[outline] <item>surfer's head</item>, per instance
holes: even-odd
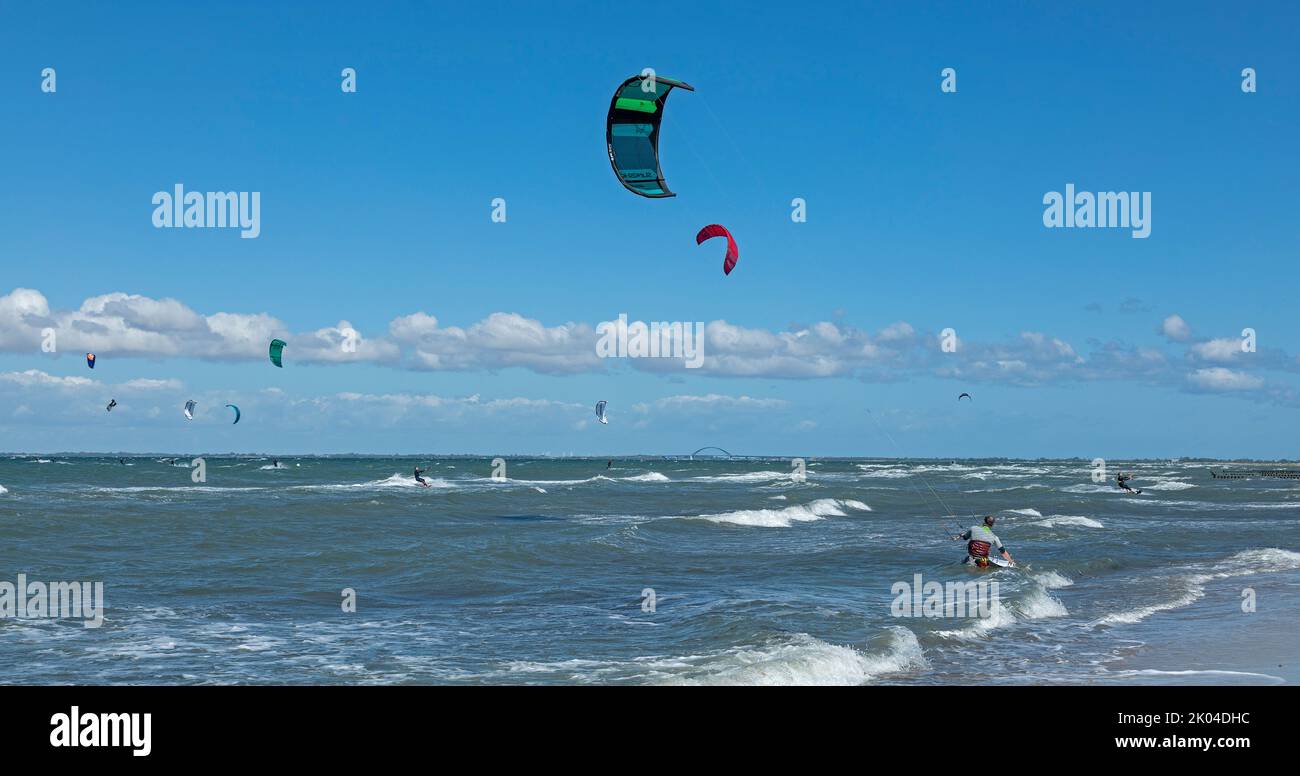
[[[984,525],[991,528],[995,522],[995,516],[991,515],[986,515],[983,519]]]

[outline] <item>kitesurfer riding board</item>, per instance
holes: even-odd
[[[417,466],[414,469],[414,478],[419,485],[427,488],[432,486],[428,482],[421,477],[425,470],[421,469]]]
[[[1137,494],[1141,494],[1142,490],[1132,488],[1126,483],[1133,478],[1132,476],[1124,473],[1118,473],[1116,482],[1119,488],[1129,493]]]
[[[992,530],[996,517],[989,515],[984,517],[982,525],[973,526],[951,538],[967,540],[967,550],[968,554],[962,563],[984,569],[994,566],[1003,567],[1015,567],[1015,562],[1001,541]],[[991,550],[995,547],[1000,554],[1000,558],[991,554]]]

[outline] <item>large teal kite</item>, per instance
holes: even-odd
[[[616,91],[610,105],[607,121],[607,146],[610,162],[621,183],[630,191],[644,197],[661,198],[676,196],[667,186],[659,162],[659,133],[666,100],[673,87],[693,91],[693,87],[681,81],[654,75],[639,75],[626,79]]]

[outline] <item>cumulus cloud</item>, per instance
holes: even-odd
[[[1173,314],[1165,318],[1160,329],[1161,334],[1171,341],[1176,342],[1184,342],[1191,338],[1191,329],[1181,316]]]
[[[65,391],[108,390],[114,393],[134,394],[139,393],[152,393],[183,390],[183,383],[176,379],[135,378],[118,384],[107,384],[90,377],[54,375],[38,369],[0,373],[0,382],[30,392],[34,395],[51,390]]]
[[[295,364],[372,363],[399,369],[486,372],[516,368],[549,375],[595,374],[624,368],[670,376],[677,381],[690,377],[785,379],[852,378],[876,383],[934,377],[1029,386],[1055,382],[1124,381],[1166,385],[1187,390],[1250,393],[1270,402],[1289,402],[1296,392],[1262,377],[1259,372],[1300,373],[1300,359],[1277,350],[1243,356],[1237,338],[1194,339],[1190,325],[1176,313],[1164,318],[1157,331],[1163,339],[1148,343],[1088,341],[1085,352],[1063,337],[1032,329],[1001,340],[961,338],[955,352],[943,352],[937,334],[900,320],[873,332],[833,319],[772,330],[718,319],[705,324],[699,369],[688,369],[681,358],[601,358],[597,352],[600,327],[587,322],[548,323],[513,312],[496,312],[468,325],[446,325],[430,312],[418,311],[393,319],[379,336],[364,336],[348,321],[296,334],[284,322],[267,312],[197,312],[180,301],[115,292],[88,298],[75,310],[54,310],[40,291],[19,288],[0,297],[0,350],[43,356],[41,346],[52,329],[60,352],[94,351],[103,359],[134,357],[265,361],[267,342],[276,336],[290,342],[285,357]],[[390,412],[431,406],[432,397],[341,394],[312,401],[383,404]],[[177,391],[180,383],[165,381],[122,383],[120,391]],[[656,407],[663,412],[704,406],[710,394],[677,401],[663,399]],[[751,408],[756,399],[723,396],[733,409]],[[1142,310],[1140,300],[1126,299],[1120,306],[1130,313]],[[54,379],[32,371],[7,381]],[[51,387],[70,389],[86,383],[52,382]],[[506,411],[509,406],[485,404],[480,409]],[[473,403],[459,399],[462,409]]]
[[[1264,382],[1261,378],[1222,367],[1200,368],[1188,376],[1191,383],[1204,390],[1218,392],[1243,391],[1252,391],[1263,387]]]
[[[91,351],[103,357],[182,357],[212,360],[265,359],[268,342],[277,336],[291,341],[293,357],[302,362],[390,361],[397,359],[398,349],[389,342],[370,342],[356,333],[351,348],[344,348],[346,321],[339,326],[296,335],[282,322],[267,313],[215,313],[203,316],[176,299],[156,299],[118,292],[88,298],[76,310],[52,311],[45,297],[37,290],[18,288],[0,297],[0,350],[15,352],[40,352],[50,330],[57,350],[66,352]]]
[[[0,373],[0,380],[25,388],[35,388],[43,390],[55,389],[64,390],[77,390],[97,386],[97,381],[88,378],[72,376],[60,376],[52,375],[40,370],[30,369],[20,372]]]
[[[644,402],[634,405],[633,410],[642,413],[649,413],[657,410],[676,412],[716,412],[720,410],[733,411],[775,410],[787,408],[790,402],[780,399],[770,399],[754,398],[746,395],[734,396],[713,393],[704,395],[677,395],[660,398],[652,402]]]
[[[1241,340],[1230,338],[1219,338],[1193,344],[1190,348],[1190,352],[1197,358],[1205,361],[1228,362],[1243,352]]]
[[[395,341],[409,347],[408,362],[417,369],[471,371],[520,367],[547,374],[568,374],[599,370],[604,366],[596,353],[597,335],[594,328],[586,324],[570,323],[549,327],[536,320],[514,313],[493,313],[483,320],[467,327],[441,327],[434,316],[421,312],[395,319],[389,326],[390,335]]]

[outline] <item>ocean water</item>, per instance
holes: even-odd
[[[792,479],[790,461],[662,460],[508,459],[505,481],[493,480],[490,459],[424,459],[431,488],[417,487],[409,458],[284,458],[207,458],[207,482],[193,483],[185,459],[14,456],[0,459],[0,581],[101,581],[106,608],[102,627],[87,628],[77,619],[0,619],[0,654],[7,682],[358,684],[413,683],[660,684],[1295,683],[1300,677],[1300,480],[1212,480],[1207,462],[1132,464],[1141,496],[1093,483],[1085,461],[970,461],[810,460],[805,482]],[[913,584],[918,573],[925,582],[997,582],[1000,608],[994,617],[895,617],[896,583]],[[983,573],[959,565],[965,549],[948,536],[988,511],[1000,514],[996,530],[1023,567]],[[343,611],[344,589],[355,591],[356,611]]]

